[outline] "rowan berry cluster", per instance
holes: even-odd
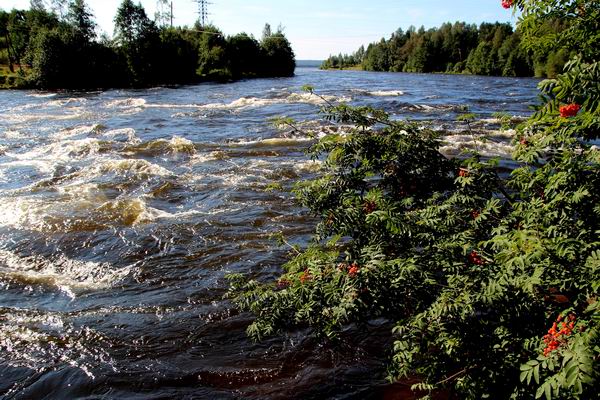
[[[478,265],[483,265],[486,263],[485,262],[481,256],[479,255],[477,251],[474,250],[469,254],[468,259],[471,264]]]
[[[363,208],[366,214],[369,214],[377,210],[377,205],[374,201],[370,200],[364,202]]]
[[[544,342],[546,346],[543,352],[544,356],[548,356],[553,351],[565,344],[568,336],[570,336],[574,328],[576,317],[571,313],[563,322],[563,318],[560,314],[557,319],[544,337]]]
[[[302,272],[300,276],[300,282],[303,284],[311,280],[313,278],[308,270],[306,270]]]
[[[513,0],[502,0],[502,7],[506,9],[507,9],[511,8],[513,4]]]
[[[347,271],[349,276],[351,277],[355,277],[358,273],[360,270],[360,268],[357,263],[353,263],[349,265],[345,263],[342,263],[338,265],[338,269],[341,271]]]
[[[562,106],[559,108],[560,116],[563,118],[573,117],[576,116],[581,108],[581,106],[573,103],[573,104],[566,105]]]
[[[291,284],[290,280],[283,278],[282,278],[277,281],[277,288],[281,290],[284,289],[285,289],[292,285]]]

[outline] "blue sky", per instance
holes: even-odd
[[[244,32],[260,37],[264,24],[268,21],[274,28],[281,24],[292,44],[298,59],[323,59],[332,53],[347,53],[355,51],[359,46],[387,37],[398,28],[407,29],[410,25],[430,27],[437,26],[444,22],[465,21],[470,23],[491,22],[517,22],[510,11],[502,8],[499,0],[361,0],[211,0],[209,20],[228,34]],[[102,31],[112,34],[112,19],[121,0],[86,0],[93,10]],[[192,25],[197,17],[197,6],[193,0],[174,0],[175,25]],[[0,0],[0,8],[7,10],[13,8],[28,8],[30,0]],[[156,0],[141,0],[148,15],[153,17],[157,4]]]

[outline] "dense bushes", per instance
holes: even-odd
[[[39,5],[27,11],[0,12],[0,55],[4,54],[11,69],[19,68],[28,85],[40,88],[76,88],[139,87],[162,84],[192,83],[208,79],[236,79],[248,77],[290,76],[294,74],[295,62],[294,54],[284,34],[280,31],[263,37],[260,42],[245,34],[226,37],[216,27],[195,25],[191,28],[158,27],[147,15],[143,7],[130,0],[123,0],[115,18],[115,40],[97,40],[93,18],[84,0],[71,0],[64,16],[60,18]]]
[[[466,73],[482,75],[523,76],[554,76],[561,70],[569,55],[562,50],[539,49],[529,52],[521,47],[521,30],[513,31],[511,24],[499,23],[484,23],[478,26],[461,22],[443,24],[440,28],[425,30],[422,26],[418,31],[412,26],[405,32],[401,29],[392,34],[389,40],[383,39],[379,42],[370,44],[366,50],[362,46],[355,54],[331,56],[323,63],[322,68],[345,68],[360,65],[364,70],[373,71],[408,72],[441,72]],[[557,19],[552,19],[545,22],[537,34],[548,33],[554,34],[563,30],[568,23]]]
[[[540,397],[566,399],[598,399],[600,305],[600,151],[589,142],[600,138],[600,65],[597,60],[600,50],[588,37],[597,37],[600,5],[597,1],[518,0],[505,2],[522,10],[524,39],[532,50],[549,49],[576,53],[556,79],[544,81],[540,86],[544,100],[533,117],[517,129],[513,162],[519,165],[507,176],[495,160],[485,159],[475,152],[459,159],[447,159],[438,152],[440,144],[434,132],[407,122],[391,121],[383,111],[332,104],[324,108],[326,119],[355,127],[347,134],[335,133],[320,139],[311,150],[314,157],[325,159],[324,172],[319,178],[298,184],[296,191],[300,203],[322,218],[316,229],[313,244],[289,261],[277,283],[246,281],[242,275],[232,275],[229,297],[241,308],[257,315],[247,332],[255,339],[296,327],[310,326],[318,336],[333,338],[349,323],[360,329],[366,321],[383,317],[395,323],[393,353],[389,370],[390,379],[419,378],[413,389],[431,395],[439,389],[448,389],[460,399],[531,399]],[[529,34],[552,18],[576,13],[580,21],[553,38]]]

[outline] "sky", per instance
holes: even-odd
[[[260,39],[265,23],[270,23],[272,27],[282,26],[299,60],[322,60],[333,54],[354,52],[359,47],[389,36],[400,27],[405,30],[412,25],[419,27],[423,25],[427,28],[438,26],[445,22],[464,21],[470,23],[493,22],[497,21],[517,23],[511,11],[502,8],[499,0],[303,0],[209,0],[209,20],[229,36],[243,31]],[[113,35],[113,18],[121,0],[86,0],[96,18],[100,31]],[[198,17],[195,0],[173,0],[174,16],[174,25],[192,25]],[[0,0],[0,9],[29,9],[29,0]],[[157,0],[140,0],[149,17],[153,18],[157,4]]]

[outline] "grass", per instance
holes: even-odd
[[[26,86],[25,80],[23,74],[19,72],[18,66],[16,69],[15,67],[15,72],[11,72],[8,64],[4,64],[0,63],[0,89],[14,89],[25,88]]]

